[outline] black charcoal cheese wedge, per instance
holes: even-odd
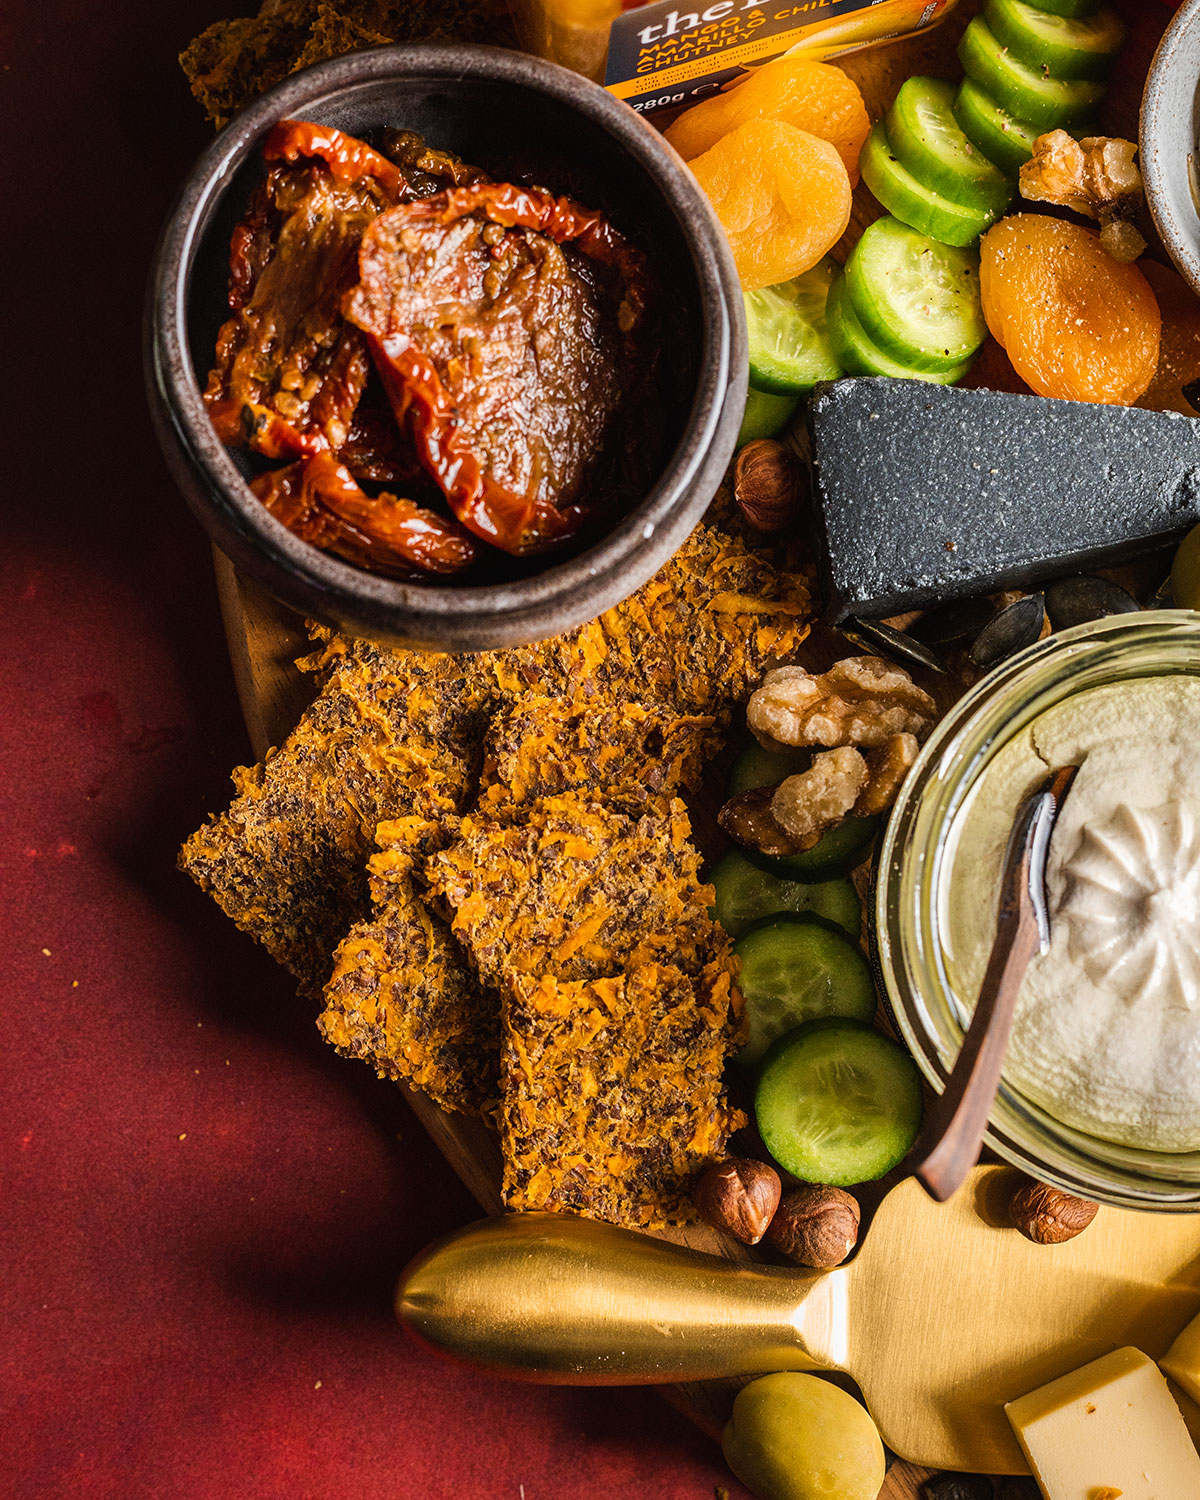
[[[816,519],[829,618],[878,617],[1123,561],[1183,533],[1200,520],[1200,421],[1175,413],[1081,403],[887,378],[850,378],[819,387],[811,408]]]

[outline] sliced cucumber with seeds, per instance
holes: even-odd
[[[862,818],[848,817],[823,835],[812,848],[798,854],[781,856],[765,855],[752,850],[745,851],[750,861],[769,873],[784,879],[812,882],[821,882],[849,874],[866,857],[867,849],[878,829],[880,818],[876,816]]]
[[[1039,127],[1018,119],[1000,107],[979,84],[968,78],[960,85],[954,104],[955,117],[967,138],[1004,173],[1016,174],[1024,163],[1030,160],[1034,142],[1042,132]]]
[[[916,76],[903,83],[887,117],[887,134],[893,152],[902,167],[921,184],[950,201],[981,213],[1002,214],[1014,197],[1015,185],[964,133],[953,113],[955,86],[946,80]]]
[[[987,0],[983,13],[986,22],[998,43],[1029,68],[1046,72],[1054,79],[1106,79],[1111,72],[1125,35],[1124,25],[1115,12],[1109,9],[1101,10],[1090,16],[1077,18],[1054,14],[1023,0]]]
[[[896,1166],[909,1151],[918,1133],[923,1105],[918,1069],[901,1046],[858,1021],[831,1019],[812,1021],[778,1038],[764,1057],[755,1096],[756,1123],[767,1149],[779,1164],[803,1181],[844,1186],[875,1180]]]
[[[739,850],[732,850],[718,862],[708,878],[715,891],[714,914],[717,921],[733,937],[739,937],[753,922],[784,912],[811,912],[833,923],[857,941],[861,928],[861,904],[852,882],[845,878],[810,884],[781,879],[756,866]]]
[[[872,128],[860,155],[861,178],[884,208],[910,226],[946,244],[964,246],[973,244],[998,216],[996,211],[972,208],[953,202],[926,186],[901,164],[892,146],[884,124],[881,120]]]
[[[752,925],[736,943],[733,950],[742,963],[738,983],[745,1000],[749,1039],[737,1059],[743,1066],[753,1067],[778,1036],[808,1021],[833,1016],[869,1022],[875,1014],[876,996],[870,967],[860,948],[837,926],[811,914],[781,914]]]
[[[826,323],[826,305],[829,287],[839,267],[827,256],[817,266],[790,281],[744,294],[747,323],[751,383],[759,391],[792,396],[809,392],[819,381],[837,379],[842,373],[830,344]]]
[[[867,335],[846,294],[846,281],[844,275],[834,282],[829,301],[829,323],[831,335],[840,360],[850,374],[920,380],[938,384],[954,384],[969,372],[971,361],[967,361],[951,370],[940,372],[921,371],[901,363],[880,350]]]
[[[1058,79],[1048,76],[1042,68],[1027,66],[1001,45],[981,16],[976,16],[969,24],[960,41],[957,55],[965,73],[981,85],[999,106],[1042,132],[1075,124],[1096,108],[1104,93],[1104,83],[1081,80]]]
[[[932,239],[893,218],[883,218],[867,228],[846,265],[846,292],[870,341],[899,363],[917,370],[940,372],[957,369],[979,349],[987,334],[980,298],[977,255]]]
[[[775,436],[787,426],[799,406],[799,396],[784,396],[758,391],[752,385],[748,391],[742,423],[738,434],[737,443],[739,447],[753,440]]]
[[[731,798],[749,790],[778,785],[789,776],[805,770],[811,762],[813,753],[810,749],[800,748],[783,752],[770,751],[755,743],[745,749],[737,758],[730,773],[726,796]]]

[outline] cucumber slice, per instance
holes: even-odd
[[[755,743],[745,749],[738,757],[731,769],[726,796],[731,798],[749,790],[769,786],[776,786],[789,776],[809,768],[813,752],[805,747],[785,752],[769,751]]]
[[[950,385],[963,378],[970,368],[970,359],[950,371],[934,372],[917,370],[896,361],[877,348],[866,334],[846,294],[846,280],[844,275],[835,282],[830,294],[828,312],[831,337],[843,367],[851,374],[922,380],[931,383]]]
[[[871,224],[860,239],[845,268],[846,293],[868,337],[874,345],[899,363],[918,370],[941,372],[957,368],[976,352],[988,334],[980,299],[977,255],[933,240],[891,217]]]
[[[988,0],[982,13],[996,41],[1016,59],[1030,68],[1046,72],[1053,79],[1106,79],[1111,72],[1125,35],[1123,23],[1113,10],[1099,10],[1093,16],[1077,18],[1053,14],[1023,0]]]
[[[708,877],[715,890],[714,914],[717,921],[733,937],[738,937],[755,921],[784,912],[811,912],[833,923],[857,942],[861,929],[861,904],[851,880],[841,879],[813,884],[781,879],[752,864],[740,850],[731,850],[718,863]]]
[[[870,967],[861,950],[837,926],[811,914],[782,914],[752,925],[733,946],[741,962],[739,985],[747,1006],[748,1040],[736,1060],[748,1068],[755,1066],[767,1049],[780,1035],[810,1020],[833,1016],[869,1022],[875,1014],[876,996]]]
[[[839,267],[827,256],[817,266],[790,281],[744,294],[748,334],[751,383],[759,391],[792,396],[810,391],[819,381],[836,379],[842,374],[828,337],[825,312],[829,287]]]
[[[1074,18],[1092,15],[1099,9],[1102,0],[1036,0],[1036,8],[1043,12],[1064,17]]]
[[[814,1020],[784,1035],[772,1045],[764,1058],[755,1095],[755,1112],[759,1131],[769,1152],[785,1169],[806,1182],[845,1186],[877,1179],[900,1162],[912,1146],[921,1124],[922,1100],[918,1069],[901,1046],[860,1022],[842,1019]]]
[[[1104,93],[1104,84],[1097,82],[1048,77],[1042,69],[1025,65],[1000,44],[981,16],[976,16],[968,25],[959,43],[958,56],[965,73],[981,85],[1001,107],[1016,117],[1038,128],[1039,132],[1075,124],[1095,109]]]
[[[955,86],[946,80],[917,76],[908,79],[902,86],[887,117],[887,136],[899,164],[924,186],[948,200],[981,213],[1002,214],[1014,197],[1014,184],[967,138],[953,113]]]
[[[883,207],[898,219],[941,242],[957,246],[972,245],[999,215],[996,211],[977,209],[954,203],[923,184],[901,164],[892,147],[884,122],[874,125],[860,154],[860,171],[862,179]]]
[[[880,818],[875,816],[862,818],[849,817],[823,835],[811,849],[795,855],[778,856],[764,855],[752,850],[745,850],[748,859],[765,871],[782,879],[810,882],[821,882],[847,874],[863,861],[868,847],[878,829]]]
[[[799,404],[799,396],[784,396],[758,391],[752,385],[748,391],[744,415],[737,439],[738,447],[756,439],[775,436],[787,426]]]
[[[970,79],[964,79],[958,91],[954,106],[955,117],[969,140],[1004,173],[1016,174],[1024,163],[1030,160],[1034,142],[1042,132],[1039,127],[1018,119],[1002,109],[980,85]]]

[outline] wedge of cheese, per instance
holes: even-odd
[[[1126,1346],[1005,1405],[1006,1413],[1046,1500],[1192,1500],[1200,1495],[1200,1460],[1164,1377],[1152,1360],[1137,1349]]]
[[[1194,1401],[1200,1402],[1200,1315],[1183,1329],[1159,1363],[1163,1372],[1176,1382]]]

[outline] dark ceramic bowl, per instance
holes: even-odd
[[[1200,121],[1200,0],[1185,0],[1163,36],[1148,74],[1141,110],[1139,148],[1148,206],[1165,248],[1192,289],[1200,295],[1200,213],[1197,206],[1197,143]]]
[[[552,64],[498,48],[427,46],[375,48],[315,66],[282,82],[238,115],[199,159],[166,226],[151,275],[147,320],[147,375],[153,419],[170,468],[198,518],[239,569],[294,608],[350,634],[431,650],[479,650],[529,642],[571,629],[625,598],[650,578],[680,546],[708,506],[733,451],[747,393],[747,359],[741,290],[726,242],[708,202],[677,155],[639,116],[593,83]],[[526,575],[470,586],[400,582],[373,575],[299,540],[265,510],[245,483],[257,461],[219,442],[200,399],[219,327],[225,316],[229,237],[262,170],[259,148],[272,125],[286,117],[316,120],[361,136],[384,126],[408,128],[500,177],[519,168],[527,177],[603,210],[650,249],[659,276],[678,298],[682,312],[678,345],[664,352],[671,369],[688,371],[671,418],[664,468],[649,492],[600,539],[573,557],[514,565]]]

